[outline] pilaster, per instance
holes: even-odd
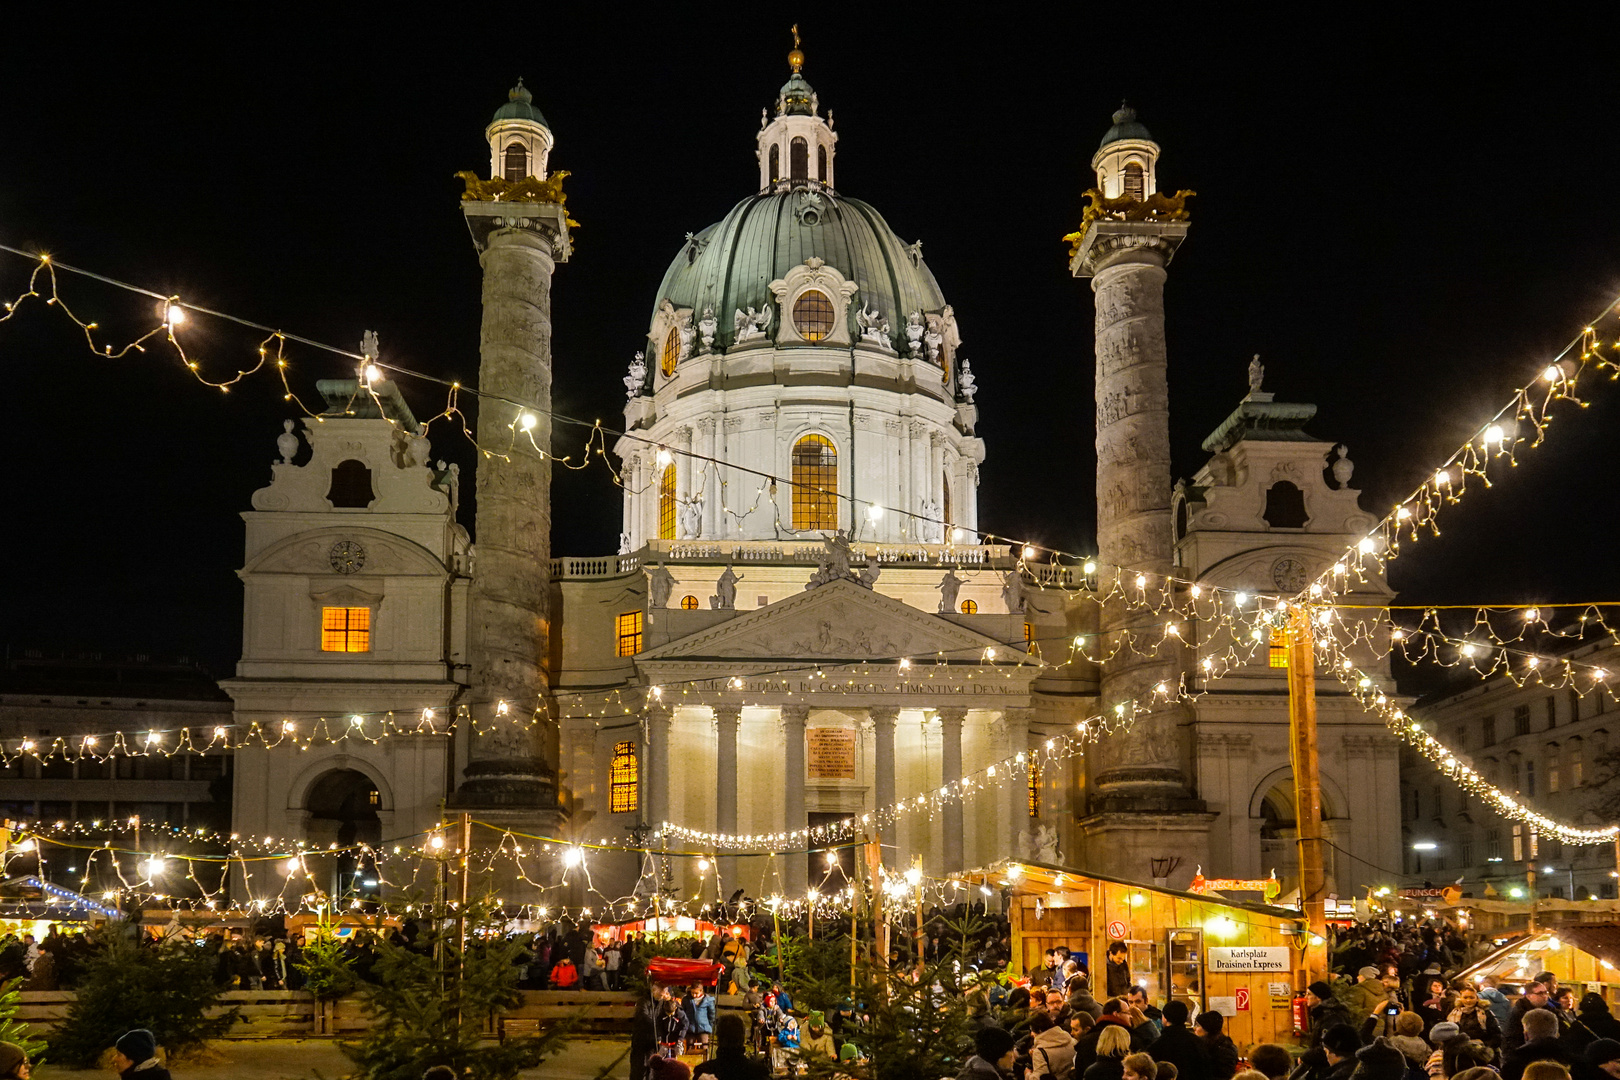
[[[784,815],[784,830],[790,833],[807,828],[808,822],[806,808],[806,728],[810,707],[802,705],[787,705],[780,708],[785,754]],[[790,853],[784,857],[784,880],[789,896],[802,896],[807,888],[808,865],[806,858]]]
[[[898,708],[878,707],[867,710],[873,724],[875,757],[873,790],[874,794],[874,810],[880,810],[893,805],[896,801],[895,778],[895,728],[899,713]],[[885,864],[893,871],[896,865],[893,847],[886,847],[883,856]]]
[[[953,785],[962,779],[962,732],[967,710],[959,708],[940,708],[937,712],[941,724],[942,742],[942,785]],[[964,869],[963,800],[959,797],[948,799],[943,809],[943,869],[948,873]]]

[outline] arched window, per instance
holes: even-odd
[[[790,144],[790,180],[796,183],[808,180],[808,146],[806,140],[801,137],[794,137]]]
[[[792,509],[792,527],[796,530],[834,531],[838,524],[837,487],[837,451],[827,438],[813,434],[804,436],[793,447],[791,459]]]
[[[795,328],[806,341],[814,342],[822,340],[832,332],[834,320],[834,309],[831,301],[825,293],[815,289],[809,289],[799,295],[794,302],[792,312]]]
[[[1031,755],[1027,769],[1027,787],[1028,817],[1037,818],[1041,815],[1041,774],[1038,761]]]
[[[520,142],[513,142],[507,146],[504,155],[504,178],[508,181],[519,181],[524,179],[529,175],[528,164],[528,154],[526,146]]]
[[[1138,200],[1145,199],[1145,174],[1142,166],[1134,161],[1125,165],[1123,174],[1124,194],[1129,197]]]
[[[694,595],[689,594],[682,597],[680,604],[681,609],[686,610],[695,610],[699,608],[699,603],[698,598]]]
[[[978,607],[976,601],[969,599],[964,599],[959,606],[962,613],[971,615],[977,613]]]
[[[825,145],[818,145],[817,152],[817,180],[824,184],[827,182],[827,153]]]
[[[770,180],[772,184],[776,183],[780,178],[781,173],[780,168],[780,147],[774,144],[770,147],[769,156],[769,172]]]
[[[331,470],[331,483],[327,498],[334,508],[367,508],[375,498],[371,478],[371,472],[365,464],[357,460],[349,459],[341,462]]]
[[[676,480],[675,467],[672,463],[665,467],[661,476],[658,491],[658,514],[659,518],[658,537],[662,540],[675,540],[676,506]]]
[[[950,477],[948,472],[942,476],[942,518],[944,523],[943,528],[948,531],[954,522],[953,513]]]
[[[1278,481],[1267,490],[1263,518],[1272,528],[1304,528],[1308,520],[1302,490],[1289,481]]]
[[[673,376],[679,360],[680,350],[680,338],[678,328],[672,327],[667,333],[661,350],[660,361],[660,369],[665,378]]]
[[[632,813],[636,811],[638,802],[638,766],[635,743],[631,741],[622,741],[615,744],[609,772],[610,813]]]

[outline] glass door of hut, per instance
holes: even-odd
[[[1203,932],[1195,928],[1175,928],[1167,931],[1165,957],[1167,1000],[1181,1000],[1187,1004],[1191,1013],[1195,1015],[1204,1009],[1205,994]]]

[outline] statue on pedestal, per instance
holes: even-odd
[[[954,568],[948,568],[944,576],[937,586],[940,591],[941,597],[938,614],[954,614],[957,610],[957,598],[964,579],[958,578],[954,572]]]
[[[673,575],[669,572],[660,559],[656,566],[645,571],[648,579],[649,593],[649,606],[653,608],[666,608],[675,583]]]
[[[732,567],[729,563],[718,579],[716,587],[716,594],[710,597],[710,608],[716,610],[731,610],[735,609],[736,585],[743,578],[735,574]]]

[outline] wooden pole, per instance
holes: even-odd
[[[1294,604],[1288,611],[1288,679],[1291,752],[1296,801],[1296,821],[1301,901],[1308,933],[1325,944],[1307,948],[1306,965],[1313,979],[1326,976],[1325,878],[1321,823],[1321,796],[1316,718],[1314,643],[1310,608]]]
[[[870,882],[869,891],[871,899],[871,917],[873,924],[876,970],[882,972],[886,970],[888,954],[889,930],[883,906],[883,893],[880,882],[882,863],[880,835],[874,833],[865,845],[865,854]]]

